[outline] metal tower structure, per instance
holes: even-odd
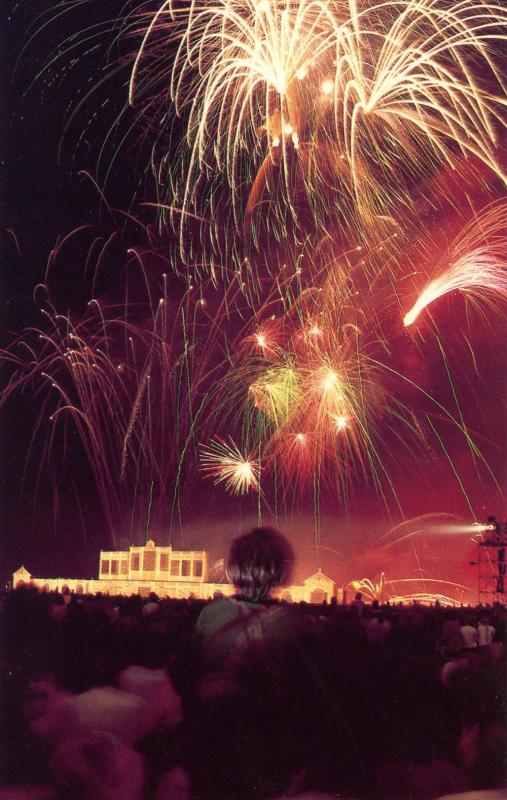
[[[470,563],[478,567],[478,600],[480,604],[507,603],[507,578],[506,573],[507,563],[506,559],[507,551],[507,522],[501,523],[491,516],[487,523],[478,527],[484,535],[482,541],[478,543],[479,551],[479,556],[477,560]]]

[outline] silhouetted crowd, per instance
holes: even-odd
[[[129,597],[62,595],[23,588],[1,596],[3,743],[1,800],[267,800],[271,798],[353,798],[370,800],[430,800],[453,794],[482,800],[505,797],[505,607],[454,608],[368,604],[359,596],[350,604],[287,604],[269,600],[269,591],[284,575],[265,552],[271,578],[257,569],[253,586],[229,564],[229,575],[238,592],[235,598],[206,601]]]

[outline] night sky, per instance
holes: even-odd
[[[505,519],[505,502],[499,487],[506,487],[506,459],[507,317],[501,303],[467,303],[457,292],[438,300],[415,334],[393,343],[389,362],[454,416],[459,415],[488,465],[473,456],[462,433],[441,414],[433,417],[444,446],[406,448],[387,426],[381,443],[390,480],[396,489],[397,503],[388,490],[384,501],[369,478],[355,477],[346,503],[338,502],[332,492],[322,492],[320,512],[320,552],[316,555],[315,517],[311,492],[280,515],[276,523],[293,540],[299,559],[297,575],[305,576],[318,564],[339,582],[365,576],[376,579],[382,570],[390,577],[413,577],[422,569],[428,577],[447,577],[475,586],[474,571],[467,565],[474,550],[469,534],[459,534],[460,524],[492,515]],[[106,238],[111,228],[107,208],[89,176],[94,177],[112,207],[130,212],[145,225],[155,225],[155,211],[141,203],[157,201],[156,190],[148,169],[151,135],[131,110],[125,113],[109,138],[111,126],[125,107],[129,44],[121,45],[114,58],[126,58],[126,66],[105,82],[108,21],[120,11],[119,3],[85,3],[59,18],[54,11],[33,22],[43,3],[21,2],[8,7],[3,32],[3,117],[5,180],[4,186],[3,327],[2,347],[6,347],[29,326],[42,327],[40,307],[33,300],[34,286],[44,282],[49,255],[58,239],[82,225],[93,225]],[[35,576],[96,576],[99,549],[111,547],[111,535],[95,483],[75,429],[70,424],[66,452],[45,460],[49,423],[34,431],[44,392],[28,386],[10,395],[2,407],[2,580],[23,563]],[[175,518],[171,531],[154,504],[149,531],[157,543],[209,548],[213,559],[223,557],[230,538],[258,519],[256,497],[235,498],[195,473],[185,484],[181,519]],[[126,249],[139,244],[145,235],[125,224],[124,236],[109,250],[93,287],[84,267],[94,234],[85,231],[61,251],[50,271],[51,292],[59,311],[80,320],[92,295],[111,305],[124,299]],[[448,243],[471,212],[502,196],[503,188],[475,166],[467,186],[442,169],[437,177],[448,189],[448,198],[433,209],[420,209],[435,245]],[[379,550],[379,537],[404,520],[431,514],[451,532],[409,537],[402,546]],[[91,20],[103,24],[103,44],[90,52],[83,45],[47,64],[66,38],[89,25]],[[147,531],[118,525],[117,534],[119,545],[142,542]],[[428,406],[407,381],[401,401],[427,414]],[[163,259],[153,258],[146,263],[154,286],[160,286]],[[129,284],[131,302],[144,290],[137,278]],[[5,387],[15,372],[7,362],[1,384]],[[399,391],[394,382],[385,381],[384,393]],[[266,507],[263,522],[274,522]],[[176,295],[180,286],[174,277],[171,287]],[[162,253],[167,243],[162,239],[158,246]]]

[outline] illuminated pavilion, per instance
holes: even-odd
[[[171,545],[158,547],[151,538],[142,546],[132,546],[127,550],[100,551],[98,579],[62,578],[36,578],[23,566],[13,573],[12,585],[15,589],[25,585],[33,586],[43,592],[58,591],[62,593],[121,595],[128,596],[136,594],[146,598],[153,591],[158,597],[208,599],[220,592],[225,596],[234,594],[234,588],[230,583],[208,582],[208,559],[206,550],[174,550]],[[343,598],[343,589],[319,569],[301,583],[278,587],[272,592],[272,596],[288,601],[319,603],[329,601],[334,597],[340,602]]]

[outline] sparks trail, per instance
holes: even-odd
[[[409,326],[414,324],[421,312],[429,305],[443,295],[458,290],[467,295],[479,298],[497,297],[506,300],[507,295],[507,204],[504,200],[491,204],[473,219],[460,233],[450,247],[446,261],[439,264],[441,271],[423,290],[414,305],[404,316],[404,325]]]
[[[2,354],[14,372],[2,400],[31,385],[44,401],[34,434],[46,435],[45,455],[55,458],[58,442],[67,441],[70,421],[78,433],[114,536],[130,503],[130,525],[142,530],[141,521],[181,517],[186,486],[190,495],[200,473],[234,495],[258,492],[256,500],[284,507],[311,500],[318,531],[323,498],[345,508],[354,486],[372,484],[388,506],[398,503],[395,469],[440,454],[471,508],[466,484],[443,429],[445,425],[465,443],[474,466],[485,462],[475,443],[451,375],[454,339],[443,345],[435,326],[409,334],[402,324],[412,279],[427,267],[430,246],[429,211],[442,210],[443,173],[471,169],[470,187],[481,165],[490,197],[505,178],[497,157],[506,99],[496,54],[507,37],[505,8],[493,3],[406,0],[345,2],[222,0],[176,4],[168,0],[155,11],[143,2],[123,18],[123,32],[140,43],[131,63],[129,98],[136,120],[152,122],[155,133],[150,167],[157,184],[156,201],[142,204],[158,211],[158,227],[142,226],[127,213],[120,218],[98,189],[114,228],[95,235],[82,274],[91,296],[89,308],[69,313],[62,302],[45,302],[43,323]],[[438,245],[436,277],[405,316],[405,327],[435,298],[457,287],[469,293],[505,296],[502,223],[506,204],[496,203],[467,224],[444,260]],[[405,366],[404,355],[430,359],[436,341],[453,394],[449,404]],[[50,286],[74,239],[94,232],[88,224],[60,239],[49,262],[46,281]],[[84,46],[93,48],[105,29],[91,25]],[[78,53],[76,33],[56,60]],[[426,198],[425,214],[419,214],[419,198]],[[127,244],[132,222],[137,232]]]
[[[317,490],[345,506],[354,485],[371,479],[388,506],[397,493],[390,475],[392,460],[405,451],[408,459],[430,452],[432,434],[441,442],[430,415],[445,416],[472,447],[474,458],[481,459],[461,416],[457,419],[392,365],[391,353],[404,329],[392,311],[398,301],[392,290],[405,265],[395,260],[380,271],[375,265],[379,248],[354,250],[335,257],[319,244],[306,253],[313,266],[306,279],[301,266],[286,264],[275,273],[257,311],[253,311],[242,272],[237,270],[221,286],[215,281],[189,282],[187,274],[164,273],[163,244],[149,228],[146,246],[124,247],[128,278],[116,304],[93,298],[82,315],[58,312],[50,293],[43,295],[45,326],[27,331],[2,357],[15,370],[2,402],[26,385],[45,396],[36,432],[48,429],[48,457],[55,457],[59,441],[67,440],[69,419],[76,428],[113,534],[128,508],[131,520],[143,519],[147,494],[153,494],[153,519],[169,519],[197,478],[200,459],[201,472],[235,495],[259,490],[262,469],[262,498],[269,506],[273,495],[285,504]],[[91,226],[92,248],[105,269],[104,249],[119,241],[110,233],[101,237],[101,246]],[[54,254],[49,278],[55,278],[71,237],[64,237]],[[85,257],[89,285],[99,283],[89,256]],[[403,394],[407,385],[415,388],[417,402]],[[399,442],[395,454],[385,445],[386,438]],[[321,285],[306,282],[316,275]]]
[[[47,286],[38,286],[34,296],[43,317],[41,326],[28,328],[0,357],[10,376],[0,397],[3,406],[28,389],[38,401],[32,444],[42,439],[42,471],[72,455],[77,446],[71,432],[75,431],[99,496],[112,539],[144,529],[148,494],[153,494],[152,523],[167,525],[173,500],[178,463],[188,437],[198,421],[206,391],[200,384],[209,366],[204,358],[196,358],[195,345],[206,317],[200,299],[172,276],[161,276],[151,232],[146,250],[138,246],[136,259],[124,253],[126,269],[114,290],[120,298],[116,303],[94,297],[79,311],[61,313],[52,296],[51,283],[55,281],[69,252],[64,243],[73,239],[67,236],[53,252]],[[96,271],[90,277],[90,253],[96,252],[97,230],[89,226],[92,244],[85,258],[84,287],[97,284]],[[191,471],[191,450],[186,454],[185,469]],[[191,380],[190,396],[182,389]],[[113,237],[102,237],[107,244]]]
[[[225,242],[219,231],[227,224],[230,237],[246,218],[246,236],[256,242],[270,233],[285,237],[308,224],[308,212],[322,231],[339,221],[353,232],[367,232],[370,237],[391,217],[414,208],[411,187],[443,165],[459,168],[458,155],[477,160],[504,182],[505,176],[496,154],[504,123],[505,88],[496,56],[507,37],[505,8],[499,4],[449,3],[431,0],[394,0],[374,3],[302,2],[216,0],[205,4],[196,0],[183,7],[167,0],[154,15],[140,11],[136,18],[141,43],[133,62],[129,100],[148,119],[167,102],[167,81],[173,105],[186,126],[186,138],[177,144],[179,155],[175,170],[160,169],[158,175],[167,185],[168,203],[184,212],[174,222],[180,233],[180,253],[182,257],[195,236],[188,224],[187,211],[215,226],[215,232],[201,230],[201,247],[210,235],[219,250]],[[224,184],[229,187],[230,195],[225,203]],[[160,135],[168,119],[162,116]]]
[[[392,293],[405,265],[395,262],[372,280],[369,256],[376,257],[375,249],[370,253],[329,259],[324,255],[324,269],[313,268],[321,276],[322,286],[300,287],[277,315],[271,315],[269,302],[245,325],[246,335],[231,343],[231,368],[222,378],[226,389],[223,396],[216,395],[213,431],[222,438],[232,431],[243,431],[240,440],[234,432],[234,440],[241,453],[249,453],[255,443],[259,451],[265,493],[273,479],[283,499],[295,494],[305,497],[316,480],[321,490],[346,504],[352,485],[371,479],[387,503],[397,494],[391,476],[394,453],[385,445],[387,439],[396,441],[396,461],[404,451],[407,459],[426,458],[434,448],[438,453],[443,441],[439,428],[442,420],[459,432],[475,460],[487,469],[484,457],[472,438],[458,404],[456,416],[394,365],[392,352],[399,352],[404,333],[399,314],[398,298]],[[285,286],[277,285],[280,299],[300,277],[292,275]],[[431,331],[426,338],[432,342],[435,335]],[[418,346],[424,351],[425,340]]]

